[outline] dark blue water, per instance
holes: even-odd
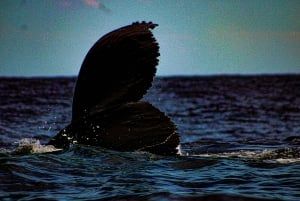
[[[168,114],[176,124],[181,138],[183,156],[163,157],[145,153],[122,153],[95,147],[77,145],[69,149],[59,152],[39,154],[13,155],[3,154],[18,148],[18,141],[25,138],[39,139],[43,145],[70,122],[73,90],[76,78],[0,78],[0,171],[0,200],[248,200],[286,200],[295,201],[300,199],[300,75],[295,75],[268,76],[171,77],[156,78],[145,99]]]

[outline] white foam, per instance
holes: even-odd
[[[181,150],[181,144],[180,144],[176,147],[177,153],[178,155],[183,156],[183,154]]]
[[[291,163],[300,162],[300,158],[280,158],[276,159],[264,160],[264,162],[275,163],[283,163],[281,164]]]
[[[296,158],[288,157],[288,155],[285,157],[278,156],[275,151],[267,150],[257,150],[253,151],[247,150],[241,150],[232,152],[216,153],[212,153],[202,154],[192,155],[195,156],[203,157],[218,158],[225,158],[232,159],[236,158],[241,159],[258,160],[269,163],[291,163],[300,162],[300,158]],[[188,155],[190,154],[185,154]],[[273,157],[268,157],[271,156]]]
[[[15,151],[12,152],[19,154],[34,153],[45,153],[59,151],[63,149],[58,149],[56,148],[52,145],[44,145],[40,144],[40,141],[38,140],[26,138],[22,139],[18,142],[19,146],[17,147]]]

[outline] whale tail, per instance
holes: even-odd
[[[108,111],[92,114],[89,118],[80,120],[71,124],[57,134],[49,143],[59,148],[65,148],[72,144],[85,144],[95,146],[100,146],[109,149],[121,151],[145,151],[161,155],[173,155],[178,152],[177,147],[179,144],[179,140],[178,135],[175,131],[176,128],[167,116],[149,103],[145,102],[137,102],[133,103],[127,103]]]
[[[134,23],[134,24],[120,28],[105,35],[97,41],[89,51],[85,58],[81,67],[74,92],[72,114],[72,122],[85,116],[89,116],[93,110],[99,111],[129,102],[134,102],[140,100],[150,87],[154,76],[156,72],[156,65],[158,64],[159,48],[158,44],[150,31],[158,25],[151,23]]]
[[[155,28],[158,24],[142,22],[137,22],[130,25],[120,28],[109,33],[100,38],[89,51],[86,56],[81,67],[77,80],[74,92],[72,111],[72,119],[71,124],[57,134],[49,143],[59,148],[64,148],[73,143],[92,145],[122,151],[146,151],[157,154],[164,155],[173,155],[177,153],[177,148],[179,144],[179,136],[176,132],[176,128],[172,121],[163,113],[149,103],[140,101],[144,95],[151,86],[158,62],[159,52],[159,46],[154,37],[151,30]]]

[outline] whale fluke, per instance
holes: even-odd
[[[158,25],[151,23],[133,23],[132,25],[126,26],[111,32],[99,39],[89,51],[84,60],[78,76],[73,98],[72,121],[74,121],[88,115],[95,110],[99,111],[128,102],[137,101],[141,99],[151,85],[154,76],[156,72],[156,65],[158,64],[159,48],[158,44],[150,31]]]
[[[87,118],[71,124],[57,134],[49,143],[52,144],[59,148],[65,148],[69,146],[69,144],[86,144],[94,146],[99,146],[110,149],[121,151],[146,151],[157,154],[164,155],[172,155],[177,153],[176,147],[179,145],[179,140],[178,135],[175,131],[176,128],[167,116],[149,103],[145,102],[138,102],[134,103],[128,103],[108,111],[94,114]]]
[[[105,35],[96,42],[86,55],[80,70],[75,87],[72,108],[72,121],[66,128],[62,130],[48,143],[58,148],[65,148],[74,143],[97,146],[120,151],[146,151],[161,155],[173,155],[178,152],[177,148],[179,144],[179,136],[176,131],[176,127],[169,117],[149,103],[144,101],[140,101],[152,84],[158,62],[159,52],[159,46],[154,37],[151,31],[158,25],[151,22],[137,22],[113,31]]]

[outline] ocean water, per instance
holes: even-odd
[[[70,77],[46,78],[0,78],[0,200],[159,200],[279,200],[296,201],[300,199],[300,75],[273,75],[264,76],[159,77],[155,79],[153,85],[144,98],[169,115],[177,126],[181,140],[182,156],[164,157],[146,153],[125,153],[94,147],[76,145],[69,149],[56,152],[14,155],[8,153],[19,147],[21,139],[38,140],[40,144],[44,144],[70,122],[73,90],[76,78]]]

